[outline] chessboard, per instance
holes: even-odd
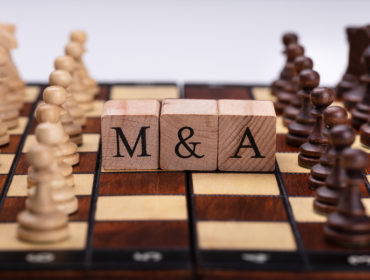
[[[252,85],[188,84],[180,86],[175,83],[115,83],[100,85],[100,92],[94,103],[94,110],[89,112],[83,136],[83,145],[79,146],[80,163],[73,168],[75,179],[75,190],[79,203],[79,211],[70,216],[70,238],[64,242],[52,244],[35,244],[19,241],[16,236],[16,216],[24,207],[27,194],[27,180],[28,164],[25,158],[26,153],[35,142],[34,132],[37,123],[33,116],[45,85],[37,84],[28,85],[19,125],[16,129],[9,131],[11,138],[10,143],[0,149],[0,188],[0,277],[47,279],[52,277],[102,279],[112,278],[147,279],[294,279],[301,277],[308,279],[370,279],[370,251],[363,249],[348,249],[327,243],[323,236],[323,228],[326,218],[315,213],[312,207],[314,192],[306,186],[310,170],[297,166],[298,149],[286,145],[285,138],[287,130],[282,124],[281,116],[277,117],[277,139],[276,170],[270,173],[202,172],[150,170],[110,171],[103,169],[101,163],[100,121],[104,101],[112,99],[162,99],[167,98],[240,99],[273,100],[269,87]],[[370,215],[370,170],[366,170],[366,182],[362,187],[363,201]],[[370,151],[361,145],[357,136],[354,147]]]

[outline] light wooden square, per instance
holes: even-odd
[[[187,209],[185,196],[175,195],[142,195],[138,196],[100,196],[97,201],[96,220],[100,221],[105,220],[179,220],[183,220],[187,219]]]
[[[62,250],[83,250],[85,247],[87,235],[88,223],[84,222],[69,222],[69,229],[70,235],[68,239],[62,242],[51,244],[44,244],[32,243],[21,241],[17,239],[17,231],[18,223],[4,223],[0,224],[0,251],[29,251]]]
[[[197,223],[198,240],[199,248],[205,250],[255,250],[278,251],[292,251],[296,250],[296,246],[294,237],[292,231],[288,222],[250,222],[218,221],[202,221]]]
[[[288,133],[288,128],[283,125],[283,120],[281,116],[277,116],[276,123],[276,133],[279,134],[284,134]]]
[[[276,96],[272,95],[271,90],[269,87],[253,87],[252,92],[255,99],[256,100],[266,100],[274,102],[276,101]]]
[[[365,152],[370,153],[370,148],[364,145],[360,142],[360,135],[356,135],[355,141],[352,146],[352,148],[360,149],[361,150]]]
[[[24,98],[24,102],[29,103],[34,103],[37,99],[40,93],[40,87],[38,86],[26,86],[25,91]]]
[[[310,173],[310,169],[304,168],[299,166],[298,163],[298,153],[276,153],[276,157],[280,171],[286,173]]]
[[[314,211],[313,206],[314,197],[289,197],[289,201],[291,205],[293,211],[294,217],[297,222],[326,222],[327,219],[326,216],[319,214],[318,213]],[[362,201],[366,209],[367,215],[370,215],[370,198],[363,198]]]
[[[13,154],[0,154],[0,174],[8,174],[10,170],[10,168],[13,162],[15,155]]]
[[[218,131],[218,113],[216,100],[174,99],[167,99],[162,102],[162,110],[160,120],[160,168],[170,170],[217,170],[217,153]],[[184,145],[180,143],[181,137],[184,139],[188,138],[187,143],[189,150],[186,149]],[[193,135],[190,136],[193,131]]]
[[[159,165],[159,125],[160,103],[156,100],[110,100],[104,106],[104,111],[102,117],[102,153],[103,167],[110,170],[123,169],[158,169]],[[117,128],[121,130],[118,133]]]
[[[97,152],[99,147],[100,135],[101,134],[89,133],[91,134],[85,133],[87,134],[83,134],[83,143],[82,145],[78,147],[78,152]]]
[[[195,194],[209,194],[232,195],[279,195],[280,193],[277,183],[276,178],[274,174],[229,173],[193,173],[192,175],[193,189]]]
[[[162,100],[168,98],[179,98],[180,96],[177,86],[171,85],[165,86],[167,85],[159,86],[154,85],[144,86],[135,86],[124,85],[120,86],[116,86],[112,87],[111,94],[111,100],[130,99],[151,99]]]
[[[272,101],[240,100],[218,100],[219,118],[218,145],[218,169],[224,171],[273,171],[275,167],[276,137],[276,115]],[[252,143],[256,145],[252,149]],[[242,146],[250,146],[248,149]]]
[[[75,183],[74,187],[74,191],[76,195],[91,195],[92,191],[92,187],[94,178],[94,174],[74,174],[74,179]],[[28,192],[27,183],[27,176],[29,175],[14,175],[9,189],[7,193],[7,196],[16,196],[14,197],[23,196],[27,196],[27,190]]]
[[[85,116],[89,118],[92,117],[101,117],[103,111],[103,107],[105,102],[102,100],[95,100],[94,103],[93,110],[89,111],[85,113]]]
[[[27,125],[29,119],[26,117],[19,117],[18,120],[18,126],[12,129],[9,129],[8,132],[11,135],[22,135],[24,132]]]
[[[22,153],[27,153],[30,149],[30,148],[36,144],[37,144],[37,142],[36,138],[34,134],[31,134],[27,135],[23,148]]]

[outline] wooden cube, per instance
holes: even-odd
[[[159,101],[153,100],[111,100],[104,104],[101,127],[102,131],[102,153],[103,169],[158,169],[159,165],[159,123],[160,105]]]
[[[162,102],[162,109],[160,121],[160,168],[170,170],[217,170],[217,164],[218,113],[217,100],[174,99],[167,99]]]
[[[218,100],[219,113],[218,158],[218,169],[224,171],[273,171],[275,167],[276,137],[276,115],[272,101],[236,100]]]

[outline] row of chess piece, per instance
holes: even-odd
[[[33,242],[50,243],[62,241],[68,238],[69,234],[68,227],[68,215],[78,212],[78,201],[75,194],[74,185],[73,167],[79,163],[80,158],[77,149],[83,142],[82,128],[86,123],[86,113],[94,108],[94,99],[99,90],[96,82],[89,75],[82,61],[82,56],[85,51],[86,34],[82,31],[71,32],[69,43],[65,46],[65,55],[57,57],[54,62],[55,69],[49,76],[49,86],[44,89],[41,102],[37,106],[35,113],[35,118],[38,123],[35,132],[37,143],[31,147],[27,155],[27,159],[30,165],[28,172],[28,197],[25,204],[26,209],[17,216],[18,226],[18,238],[24,241]]]
[[[20,76],[16,66],[15,65],[11,55],[11,50],[17,48],[17,41],[15,37],[15,26],[10,24],[1,24],[0,27],[0,146],[8,144],[10,140],[8,131],[17,127],[19,120],[20,112],[23,106],[25,90],[25,84]]]
[[[324,230],[324,234],[327,240],[346,246],[359,247],[370,245],[370,220],[361,201],[361,189],[366,179],[363,172],[370,167],[369,154],[361,150],[350,148],[355,140],[356,133],[355,129],[360,129],[362,143],[368,147],[370,146],[370,128],[369,124],[370,116],[370,44],[362,51],[362,62],[367,70],[358,81],[365,90],[361,98],[356,104],[350,103],[351,107],[346,109],[351,110],[352,119],[348,120],[347,110],[339,106],[330,106],[337,96],[335,90],[319,86],[320,78],[319,74],[313,70],[313,63],[311,59],[304,55],[304,48],[298,44],[298,36],[292,33],[288,33],[283,35],[283,41],[286,47],[287,62],[278,80],[274,81],[272,85],[272,92],[277,98],[275,105],[277,113],[282,114],[284,125],[288,127],[288,133],[286,139],[287,144],[299,148],[298,163],[302,167],[312,169],[308,181],[309,187],[315,190],[314,211],[327,217],[327,222]]]

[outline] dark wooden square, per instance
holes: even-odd
[[[184,94],[185,98],[192,99],[251,99],[251,95],[249,89],[245,86],[218,85],[213,86],[209,85],[185,85]]]

